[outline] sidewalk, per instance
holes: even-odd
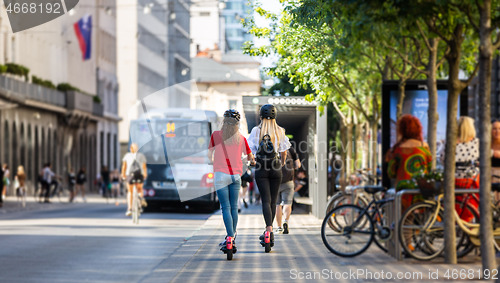
[[[275,245],[271,253],[266,254],[259,243],[258,236],[264,232],[264,223],[259,206],[252,206],[240,214],[238,226],[237,246],[238,250],[232,261],[227,261],[225,256],[219,249],[218,244],[224,239],[225,231],[220,211],[215,212],[200,229],[169,257],[162,262],[148,277],[143,278],[142,282],[179,282],[183,283],[194,282],[288,282],[292,281],[337,282],[355,282],[376,281],[392,282],[401,281],[412,282],[416,281],[433,282],[449,280],[462,269],[473,274],[468,279],[479,279],[478,271],[481,267],[480,256],[471,256],[460,260],[458,265],[443,265],[443,257],[431,262],[422,262],[409,259],[399,262],[377,248],[374,243],[363,255],[352,258],[337,257],[326,249],[321,239],[321,221],[311,215],[292,215],[290,222],[290,235],[275,234]]]
[[[37,202],[33,196],[28,196],[26,199],[26,205],[27,206],[23,207],[21,201],[18,200],[16,196],[7,196],[5,200],[3,201],[3,205],[0,209],[0,215],[16,212],[39,210],[44,210],[55,209],[66,206],[70,205],[74,205],[78,206],[87,203],[105,203],[108,201],[100,195],[95,193],[86,195],[86,202],[84,202],[81,196],[76,197],[72,204],[68,202],[68,196],[61,197],[60,199],[57,197],[53,197],[50,199],[50,203],[41,203]],[[125,198],[120,196],[119,200],[120,204],[125,203]],[[114,199],[109,199],[109,203],[114,203]]]

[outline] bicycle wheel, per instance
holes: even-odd
[[[338,194],[338,195],[333,197],[333,198],[329,203],[327,207],[327,212],[328,212],[341,205],[353,204],[363,208],[367,206],[368,206],[368,200],[363,196],[359,194],[353,198],[354,197],[350,194]],[[328,223],[329,224],[331,229],[335,229],[335,225],[331,222],[331,218]]]
[[[378,209],[372,216],[371,219],[373,219],[375,232],[374,239],[375,244],[384,252],[388,252],[387,248],[383,244],[392,237],[392,232],[388,223],[389,203],[383,203]]]
[[[457,225],[456,226],[456,230],[457,252],[457,257],[460,258],[465,256],[471,252],[476,246],[471,242],[469,235],[465,232]],[[476,209],[472,206],[470,204],[466,204],[464,208],[465,211],[468,211],[469,215],[473,216],[472,220],[468,221],[471,223],[479,223],[480,219]]]
[[[138,198],[138,194],[137,190],[134,185],[133,193],[132,204],[132,219],[134,224],[138,224],[139,222],[139,212],[140,214],[139,206],[140,204]]]
[[[374,234],[374,229],[373,224],[367,212],[363,213],[363,209],[354,205],[342,205],[329,212],[322,223],[321,233],[323,242],[328,249],[335,254],[344,257],[352,257],[363,253],[370,245],[373,240]],[[329,221],[334,224],[334,228],[330,228]]]
[[[436,211],[436,206],[428,203],[416,203],[409,207],[401,219],[398,230],[400,243],[407,254],[418,260],[430,260],[440,255],[444,249],[444,236],[443,209],[441,208],[438,214]]]

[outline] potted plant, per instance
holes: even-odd
[[[414,176],[413,179],[419,189],[421,193],[424,197],[432,197],[443,192],[443,180],[444,178],[442,170],[433,170],[427,173],[421,173]]]

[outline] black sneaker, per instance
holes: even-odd
[[[248,205],[246,201],[244,200],[246,199],[243,199],[244,207],[247,208],[248,208]]]
[[[283,224],[283,234],[289,234],[288,224],[289,223],[285,222]]]

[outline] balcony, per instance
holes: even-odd
[[[90,95],[75,91],[71,91],[63,92],[38,85],[29,83],[2,75],[0,75],[0,91],[11,99],[17,101],[23,102],[27,100],[31,100],[57,106],[65,108],[68,110],[78,110],[98,116],[103,116],[104,112],[104,104],[94,102],[93,97]]]
[[[0,89],[4,90],[5,93],[12,95],[14,100],[24,100],[28,99],[50,104],[61,107],[65,107],[66,103],[66,97],[64,93],[59,91],[26,82],[0,75]]]

